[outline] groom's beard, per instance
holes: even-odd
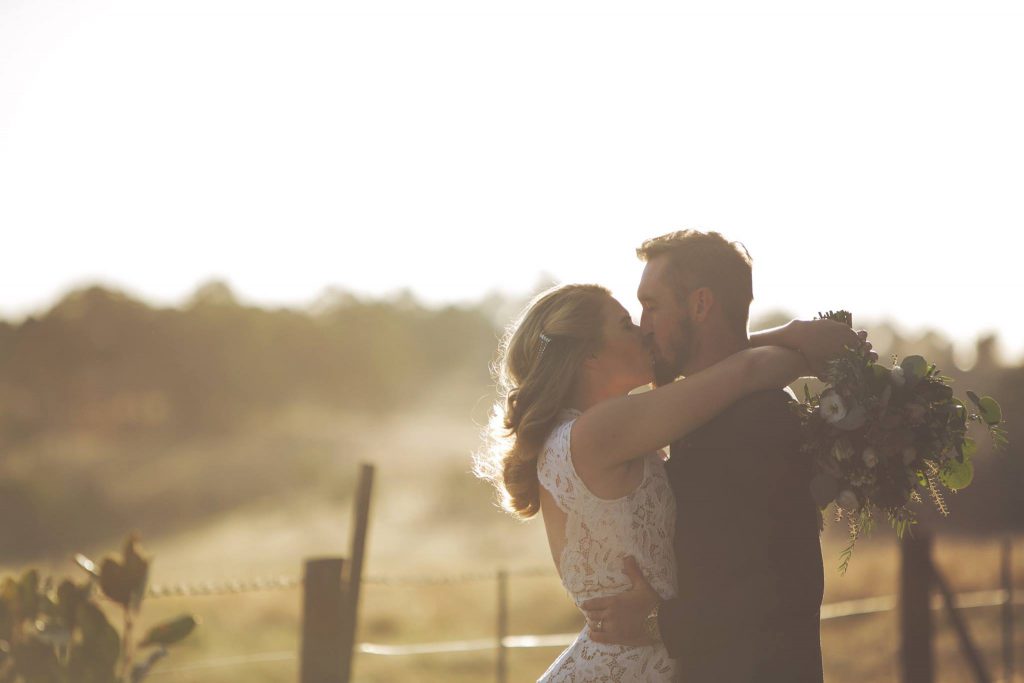
[[[695,332],[693,322],[689,317],[680,322],[680,323],[671,358],[661,357],[656,348],[652,349],[652,367],[654,378],[654,385],[658,387],[670,384],[682,375],[688,362],[695,350]]]

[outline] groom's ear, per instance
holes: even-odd
[[[712,290],[706,287],[699,287],[692,292],[691,299],[691,314],[694,320],[698,322],[704,322],[707,318],[715,302]]]

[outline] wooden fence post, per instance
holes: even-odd
[[[916,536],[904,535],[901,546],[901,565],[899,603],[901,639],[901,670],[903,683],[933,683],[932,624],[930,606],[931,585],[933,576],[931,556],[931,539],[929,533],[919,529]]]
[[[342,578],[345,562],[342,558],[309,559],[305,564],[303,591],[303,614],[300,661],[300,683],[343,683],[342,654],[340,646],[342,639],[344,596],[342,586]]]
[[[347,564],[344,584],[345,588],[344,615],[340,643],[343,678],[343,683],[350,682],[355,650],[355,641],[358,619],[358,609],[369,519],[369,514],[374,474],[374,466],[365,463],[361,465],[356,497],[352,528],[350,560]]]
[[[497,617],[497,664],[496,679],[498,683],[507,683],[507,650],[505,646],[505,639],[508,634],[508,575],[506,570],[499,570],[497,576],[498,594]]]
[[[1014,635],[1012,551],[1012,535],[1007,535],[1003,540],[1001,558],[1001,581],[1004,594],[1004,600],[1002,608],[1003,653],[1003,682],[1012,683],[1014,676]]]
[[[991,679],[988,673],[981,655],[971,639],[966,626],[955,606],[953,593],[941,573],[933,565],[933,579],[942,596],[949,618],[960,644],[961,651],[968,662],[974,675],[976,683],[990,683]]]

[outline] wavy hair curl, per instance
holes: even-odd
[[[517,320],[508,327],[502,340],[497,361],[491,366],[499,397],[492,410],[485,436],[485,447],[475,455],[474,474],[490,482],[497,490],[502,508],[520,519],[527,519],[536,515],[540,508],[540,493],[536,465],[542,447],[573,392],[584,360],[603,346],[603,307],[612,295],[607,289],[598,285],[572,284],[552,288],[536,296]],[[541,340],[541,333],[550,338],[549,343]]]

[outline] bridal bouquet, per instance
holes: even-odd
[[[797,404],[804,432],[803,451],[813,459],[815,475],[811,485],[812,495],[822,511],[834,501],[836,521],[847,516],[851,541],[841,555],[840,571],[845,574],[859,533],[870,531],[877,513],[884,513],[900,538],[916,518],[911,503],[919,503],[928,496],[943,515],[949,515],[941,489],[956,491],[967,487],[973,479],[972,460],[977,444],[967,433],[969,422],[985,427],[997,448],[1008,444],[999,404],[992,397],[980,397],[967,390],[968,404],[954,397],[949,378],[919,355],[909,356],[897,364],[895,356],[891,367],[876,363],[854,350],[849,350],[829,363],[823,379],[827,385],[823,392],[813,396],[805,385],[803,403]],[[850,313],[842,311],[821,316],[852,325]]]

